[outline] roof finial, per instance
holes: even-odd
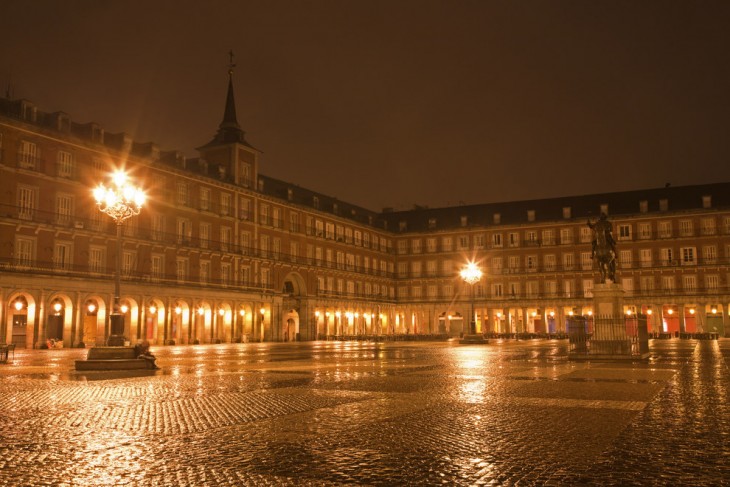
[[[229,68],[228,72],[229,76],[232,76],[233,72],[233,68],[237,67],[236,66],[233,61],[234,55],[232,48],[229,52]]]

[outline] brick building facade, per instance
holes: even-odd
[[[108,133],[96,123],[75,123],[66,113],[44,113],[27,100],[0,99],[0,340],[34,348],[50,338],[62,340],[65,346],[103,344],[108,337],[116,265],[116,228],[112,219],[98,210],[91,191],[113,171],[124,170],[148,195],[141,213],[124,224],[119,264],[125,333],[130,342],[146,339],[158,344],[216,343],[244,340],[269,341],[312,340],[328,336],[462,333],[474,304],[477,330],[498,333],[552,333],[564,330],[566,315],[591,313],[591,289],[598,276],[590,257],[590,231],[585,222],[605,212],[614,226],[619,256],[618,280],[626,291],[626,312],[649,312],[652,332],[727,330],[730,295],[730,183],[445,208],[376,212],[260,174],[260,152],[248,142],[237,121],[231,79],[219,132],[192,159],[174,151],[163,152],[154,143],[139,143],[122,133]],[[459,271],[470,259],[478,263],[485,275],[472,289],[459,278]]]

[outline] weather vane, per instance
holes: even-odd
[[[229,72],[228,70],[229,75],[232,75],[233,73],[233,68],[237,67],[236,66],[233,61],[234,55],[232,48],[229,52]]]

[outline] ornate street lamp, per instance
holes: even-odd
[[[472,260],[460,271],[460,275],[463,281],[471,286],[471,303],[470,326],[470,334],[476,334],[476,324],[474,314],[474,285],[481,280],[482,272],[478,266]]]
[[[120,305],[120,293],[122,236],[121,227],[124,222],[133,216],[138,215],[145,200],[145,195],[142,190],[129,183],[126,173],[119,171],[111,176],[112,183],[108,188],[101,184],[92,191],[99,210],[108,215],[113,219],[117,227],[115,281],[115,289],[113,309],[110,316],[111,330],[107,345],[114,346],[123,346],[125,341],[124,336],[124,320]]]

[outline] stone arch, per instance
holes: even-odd
[[[300,274],[296,272],[290,272],[284,277],[282,292],[287,295],[292,296],[307,296],[306,282]]]
[[[109,311],[103,298],[98,295],[87,295],[82,302],[82,308],[79,313],[80,317],[79,330],[79,342],[84,344],[85,346],[100,345],[104,343],[104,326],[106,321],[106,317]]]
[[[149,299],[144,303],[142,323],[142,328],[140,332],[140,339],[149,341],[150,343],[159,344],[164,341],[164,329],[166,310],[163,299],[153,297]]]
[[[54,293],[49,296],[46,307],[45,325],[40,334],[40,339],[52,339],[55,341],[59,341],[65,346],[71,346],[71,324],[73,321],[73,302],[67,295],[60,293]]]
[[[191,336],[191,343],[209,343],[211,338],[211,329],[213,308],[209,302],[205,301],[201,301],[195,306],[191,320],[192,331]]]
[[[171,320],[169,337],[168,341],[174,341],[175,344],[185,344],[189,343],[190,333],[190,326],[192,318],[192,309],[189,303],[185,300],[179,299],[173,305],[171,312]]]
[[[299,314],[296,309],[291,309],[283,314],[282,327],[282,332],[281,336],[283,341],[296,341],[299,334],[299,324],[300,326]]]
[[[12,343],[21,348],[33,348],[35,338],[36,318],[36,311],[37,303],[33,295],[23,291],[10,294],[7,301],[6,339],[6,343]]]

